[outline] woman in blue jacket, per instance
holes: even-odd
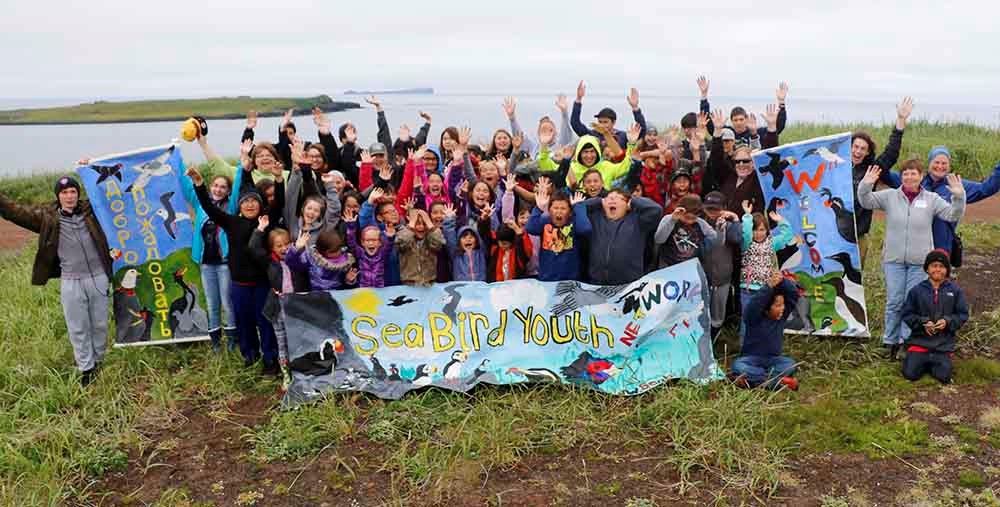
[[[200,265],[201,279],[209,317],[209,332],[213,350],[219,352],[223,333],[227,336],[230,350],[235,350],[237,343],[235,319],[231,304],[230,291],[231,278],[227,262],[229,252],[226,233],[211,220],[199,203],[192,181],[184,172],[180,172],[181,185],[184,197],[195,213],[191,258]],[[235,182],[228,174],[234,170],[208,145],[205,135],[196,139],[204,154],[207,163],[213,166],[210,172],[216,174],[209,182],[209,194],[214,204],[232,215],[237,209],[237,193],[231,190],[239,187],[243,171],[238,167],[235,171]],[[250,142],[244,142],[241,148],[241,160],[251,146]]]

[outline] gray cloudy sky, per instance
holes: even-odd
[[[714,1],[676,2],[642,0],[627,2],[508,0],[481,2],[375,0],[359,2],[326,1],[178,0],[167,2],[108,1],[16,1],[0,19],[0,58],[5,68],[0,84],[0,97],[92,97],[331,93],[346,89],[433,86],[442,92],[525,93],[571,92],[578,79],[587,79],[591,92],[615,92],[634,84],[646,94],[689,95],[697,92],[693,80],[700,72],[710,75],[713,95],[769,95],[778,79],[791,81],[795,97],[894,98],[906,93],[935,103],[1000,103],[1000,33],[997,29],[1000,2],[897,0]]]

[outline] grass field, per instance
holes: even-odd
[[[255,98],[246,96],[169,100],[150,100],[119,102],[100,101],[72,106],[47,108],[0,111],[0,124],[63,124],[174,121],[185,119],[195,114],[211,119],[232,119],[245,117],[247,111],[256,110],[261,117],[278,116],[293,108],[300,114],[318,106],[328,112],[360,107],[356,102],[336,102],[325,95],[306,98]]]
[[[682,382],[634,398],[611,397],[580,389],[547,385],[480,388],[468,395],[430,389],[411,394],[399,402],[346,393],[289,413],[273,410],[277,385],[245,370],[236,355],[213,356],[205,347],[113,350],[97,382],[85,391],[78,388],[55,283],[41,289],[28,285],[33,245],[20,252],[0,253],[0,283],[8,297],[0,298],[0,455],[0,504],[11,505],[438,505],[811,505],[826,507],[878,505],[996,506],[1000,475],[1000,299],[977,298],[973,318],[961,334],[955,385],[944,388],[927,379],[911,385],[898,375],[897,366],[881,358],[877,339],[856,340],[795,337],[785,340],[789,354],[799,360],[802,387],[798,393],[741,390],[723,382],[700,387]],[[981,178],[1000,158],[1000,133],[973,127],[914,124],[906,133],[903,154],[924,157],[931,144],[949,144],[957,155],[955,166],[968,177]],[[1000,273],[999,224],[961,225],[971,259],[958,277],[962,284]],[[874,247],[865,271],[866,296],[875,336],[880,332],[884,290]],[[3,191],[23,200],[49,200],[52,177],[3,181]],[[841,127],[791,126],[782,139],[787,142],[845,130]],[[737,341],[729,327],[716,353],[725,367]],[[881,244],[882,224],[875,224],[873,245]],[[881,143],[887,138],[887,129],[870,129]],[[223,455],[211,454],[218,444],[229,450]]]

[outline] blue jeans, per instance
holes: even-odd
[[[240,351],[247,364],[254,362],[262,355],[265,364],[277,364],[278,355],[276,338],[271,324],[263,315],[263,309],[271,288],[267,285],[250,286],[234,283],[230,286],[233,306],[235,313]]]
[[[207,306],[209,321],[209,331],[214,331],[222,327],[231,330],[236,327],[234,314],[231,303],[230,292],[231,279],[228,264],[200,264],[201,279]],[[224,312],[225,321],[221,320]]]
[[[902,311],[906,297],[910,290],[926,278],[926,274],[921,265],[892,262],[883,262],[887,299],[885,309],[885,319],[883,339],[884,344],[900,344],[910,337],[910,330],[902,320]]]
[[[779,382],[781,378],[786,376],[791,377],[795,375],[795,360],[786,356],[765,356],[743,355],[735,359],[732,365],[732,373],[736,376],[744,375],[751,387],[755,387],[763,384],[770,389],[774,389],[780,386]]]
[[[746,330],[745,316],[745,312],[752,298],[760,290],[754,290],[746,288],[740,288],[739,292],[741,308],[740,307],[741,314],[739,331],[740,343],[741,350],[742,349]]]

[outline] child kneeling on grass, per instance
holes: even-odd
[[[737,383],[745,387],[754,387],[762,385],[770,389],[779,389],[783,386],[796,391],[799,384],[794,377],[795,369],[795,359],[782,355],[783,345],[783,334],[787,318],[796,304],[799,296],[797,287],[778,271],[773,271],[765,286],[754,292],[742,315],[746,326],[746,333],[740,356],[732,364],[732,375]]]
[[[928,372],[934,378],[944,384],[950,383],[952,378],[952,364],[951,357],[955,349],[956,333],[968,319],[969,313],[963,291],[950,277],[950,261],[947,253],[942,250],[934,250],[926,256],[923,267],[929,278],[909,290],[902,311],[902,319],[912,331],[905,345],[906,355],[902,365],[902,374],[907,380],[916,381]]]

